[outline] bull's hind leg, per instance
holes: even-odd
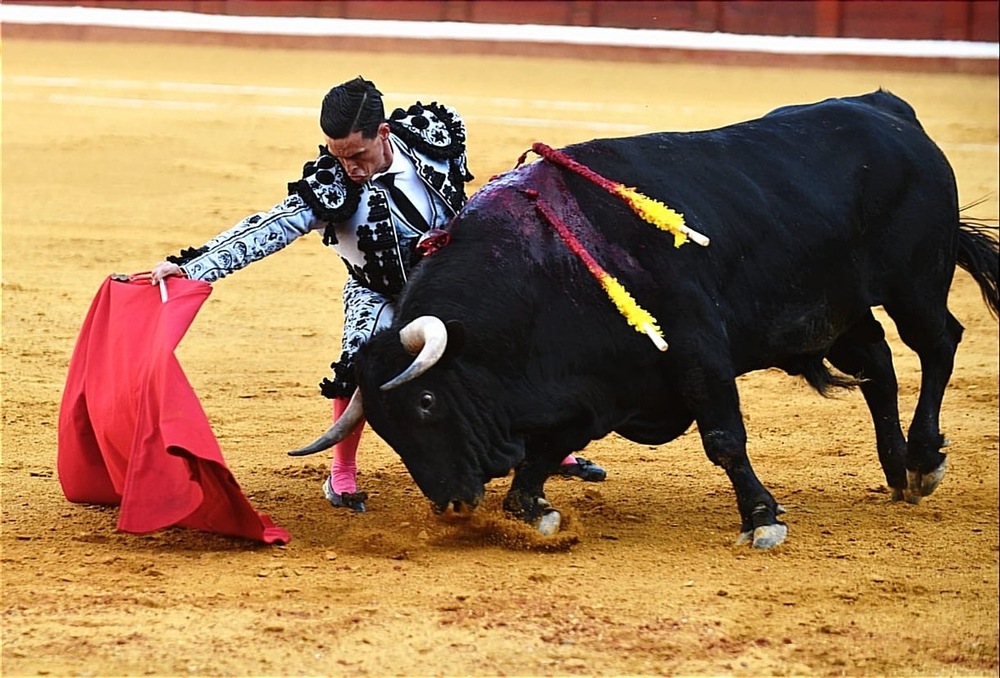
[[[908,434],[908,449],[906,465],[908,481],[903,497],[912,504],[933,492],[944,476],[947,466],[946,456],[939,450],[948,444],[940,430],[940,412],[946,387],[953,371],[954,357],[964,329],[946,308],[945,301],[925,297],[912,305],[886,304],[886,310],[895,322],[901,338],[918,355],[921,366],[921,386],[918,401]]]
[[[878,457],[894,501],[902,498],[908,485],[906,470],[907,444],[901,428],[898,405],[898,384],[892,361],[892,355],[882,327],[870,312],[839,338],[829,351],[828,358],[837,369],[861,380],[860,388],[868,406],[874,425]]]

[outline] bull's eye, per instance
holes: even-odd
[[[429,412],[433,405],[434,405],[435,399],[434,395],[430,391],[425,391],[420,394],[419,401],[419,406],[425,413]]]

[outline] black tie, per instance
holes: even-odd
[[[422,232],[426,232],[430,227],[422,214],[409,199],[401,189],[394,185],[394,174],[385,174],[375,181],[386,187],[394,203],[399,210],[410,225]]]

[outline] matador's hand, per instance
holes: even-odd
[[[149,274],[150,283],[156,285],[162,280],[168,277],[175,276],[187,277],[185,273],[179,265],[169,262],[164,261],[156,264]]]

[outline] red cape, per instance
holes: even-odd
[[[173,352],[211,291],[209,284],[175,277],[167,279],[168,301],[162,304],[158,288],[146,282],[120,282],[109,277],[100,289],[85,320],[72,357],[60,410],[58,432],[58,475],[66,498],[71,502],[120,505],[118,530],[142,534],[174,525],[271,543],[288,543],[289,533],[252,508],[224,461],[221,451],[198,399]]]

